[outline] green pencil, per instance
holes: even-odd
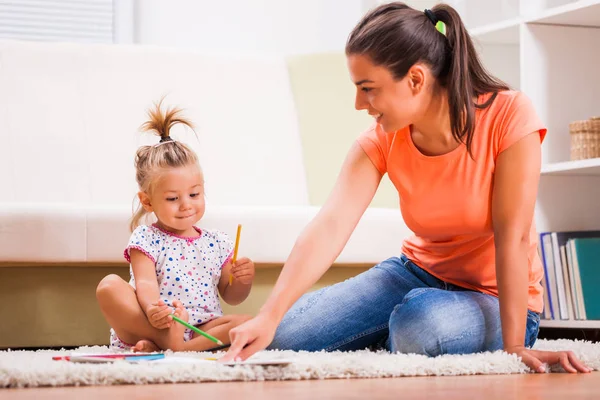
[[[223,342],[207,333],[188,323],[184,321],[172,314],[171,315],[171,316],[174,320],[178,322],[197,333],[220,345],[223,345]]]

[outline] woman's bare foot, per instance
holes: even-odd
[[[149,340],[141,340],[136,343],[136,345],[132,348],[133,352],[156,352],[160,351],[159,347],[153,342]]]
[[[186,327],[178,322],[174,321],[174,323],[171,327],[167,329],[167,349],[177,351],[181,349],[183,345],[184,341],[184,335]],[[183,321],[188,322],[189,318],[189,315],[182,303],[177,300],[173,302],[173,306],[176,308],[173,314]]]

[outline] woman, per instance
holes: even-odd
[[[265,347],[296,350],[349,350],[384,347],[393,352],[433,355],[502,350],[518,355],[532,370],[543,372],[546,364],[560,363],[567,372],[590,371],[572,352],[550,352],[531,350],[537,337],[543,302],[541,280],[543,268],[537,252],[537,236],[533,218],[541,161],[541,144],[546,132],[527,97],[487,73],[479,60],[471,40],[457,12],[444,3],[422,13],[398,2],[376,7],[361,20],[350,35],[345,49],[351,78],[357,86],[356,109],[367,111],[377,122],[360,136],[349,152],[335,186],[325,205],[300,235],[267,302],[256,317],[230,331],[232,346],[222,360],[245,359]],[[399,191],[400,206],[405,222],[415,235],[403,242],[401,257],[394,257],[349,280],[299,297],[323,275],[340,253],[374,195],[385,172]]]

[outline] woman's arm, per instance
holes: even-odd
[[[539,134],[528,135],[500,154],[497,159],[493,190],[492,215],[496,253],[496,267],[504,348],[508,349],[524,346],[527,315],[529,281],[528,258],[528,249],[530,230],[533,218],[541,165],[541,147]]]
[[[541,146],[540,137],[536,132],[523,138],[500,154],[497,159],[494,181],[492,205],[492,218],[495,240],[497,281],[499,296],[503,343],[505,351],[519,355],[526,364],[535,371],[544,372],[543,362],[551,364],[560,362],[567,372],[589,371],[571,352],[543,352],[526,349],[524,345],[527,316],[529,281],[528,258],[528,247],[530,230],[533,219],[541,166]]]
[[[261,313],[268,314],[279,323],[290,307],[304,293],[325,273],[342,251],[359,221],[375,194],[382,177],[381,173],[377,170],[361,147],[357,143],[351,148],[332,192],[319,212],[300,234],[287,260],[271,294],[261,309]]]
[[[318,213],[304,229],[298,238],[269,297],[256,317],[231,331],[232,345],[229,351],[221,360],[226,361],[237,357],[245,359],[265,347],[271,342],[277,326],[286,312],[300,296],[308,290],[325,272],[332,264],[341,252],[359,221],[375,194],[382,177],[381,173],[377,170],[359,144],[355,142],[348,154],[332,191],[326,202]]]

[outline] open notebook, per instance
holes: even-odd
[[[80,353],[74,352],[68,355],[51,357],[55,361],[66,361],[80,363],[110,363],[118,361],[123,361],[133,363],[139,363],[144,362],[178,364],[203,363],[217,363],[217,358],[188,356],[166,355],[163,353],[104,353],[100,354],[88,353]],[[278,366],[284,366],[292,363],[292,360],[286,359],[254,357],[244,361],[222,363],[222,365],[232,366],[239,365]]]

